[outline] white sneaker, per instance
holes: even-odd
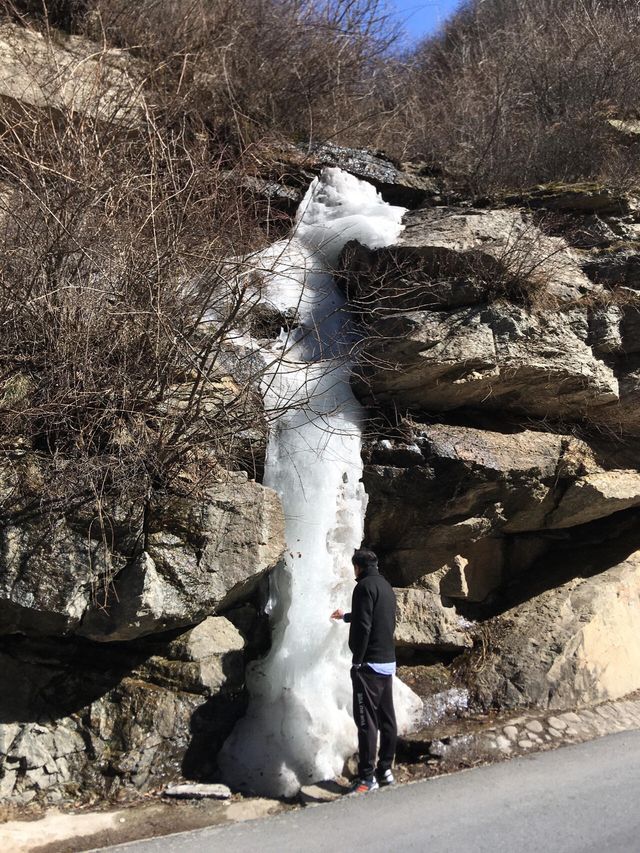
[[[372,792],[378,789],[379,786],[375,776],[371,780],[356,780],[351,787],[349,793],[354,794],[363,794]]]
[[[395,784],[395,779],[391,770],[392,769],[387,769],[381,773],[377,773],[376,776],[379,786],[389,786]]]

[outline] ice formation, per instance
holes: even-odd
[[[400,231],[404,209],[385,204],[372,185],[331,167],[312,183],[300,207],[292,237],[276,243],[253,258],[262,282],[261,300],[280,310],[296,309],[297,323],[270,351],[271,366],[263,379],[264,401],[272,419],[263,481],[281,495],[285,514],[288,551],[284,565],[273,573],[271,584],[272,647],[266,658],[253,664],[248,673],[250,701],[246,716],[237,724],[219,756],[225,779],[239,788],[267,795],[291,795],[308,782],[332,778],[341,772],[346,758],[356,750],[356,731],[351,715],[350,656],[347,645],[347,626],[329,618],[335,608],[348,609],[354,582],[350,555],[361,544],[366,497],[361,483],[362,467],[360,451],[362,410],[351,392],[349,352],[354,338],[343,298],[330,272],[349,239],[377,249],[394,241]],[[396,679],[395,696],[399,727],[408,728],[422,711],[420,700]]]

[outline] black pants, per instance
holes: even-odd
[[[358,668],[352,668],[351,673],[353,688],[353,712],[358,732],[359,756],[359,778],[370,780],[374,775],[378,730],[380,733],[380,747],[376,769],[381,772],[391,767],[395,754],[397,735],[397,730],[393,700],[393,676],[378,675],[365,664]]]

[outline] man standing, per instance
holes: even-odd
[[[349,614],[338,609],[331,614],[332,619],[341,619],[350,624],[349,645],[352,655],[353,711],[358,733],[359,754],[358,779],[352,790],[358,793],[365,793],[375,790],[381,785],[391,785],[395,782],[391,769],[395,753],[397,733],[392,687],[396,667],[394,639],[396,602],[392,586],[379,574],[377,557],[372,550],[357,549],[352,558],[356,581],[352,599],[352,609]],[[380,732],[380,746],[377,767],[375,763],[378,732]]]

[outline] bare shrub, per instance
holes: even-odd
[[[603,2],[599,0],[473,0],[458,13],[439,36],[424,43],[415,56],[415,72],[412,83],[415,124],[409,131],[414,142],[413,151],[466,177],[472,189],[482,192],[505,186],[514,187],[553,180],[574,181],[589,178],[614,178],[623,183],[630,173],[637,178],[637,153],[632,146],[627,152],[614,141],[607,119],[635,117],[640,109],[640,8],[634,0]]]
[[[148,64],[154,113],[165,123],[184,119],[216,140],[243,146],[270,133],[306,140],[322,141],[336,137],[353,144],[358,138],[371,144],[384,114],[395,110],[395,99],[385,105],[380,97],[381,88],[389,84],[385,59],[398,34],[382,0],[247,0],[143,0],[139,3],[117,0],[0,0],[6,13],[39,26],[63,26],[69,31],[83,33],[100,43],[126,50]]]
[[[212,161],[205,141],[149,123],[143,134],[125,134],[120,127],[73,116],[44,116],[26,110],[16,111],[0,137],[0,172],[6,183],[1,201],[5,246],[0,273],[0,424],[4,456],[31,449],[41,461],[47,499],[62,502],[112,493],[143,502],[153,490],[204,488],[219,465],[237,466],[261,437],[251,377],[234,382],[224,364],[236,327],[251,308],[247,281],[227,259],[257,246],[263,238],[254,212],[236,188],[228,183],[220,159]],[[216,318],[208,327],[202,323],[207,316]]]

